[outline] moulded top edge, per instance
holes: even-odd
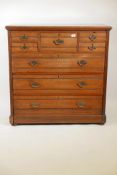
[[[86,30],[84,31],[91,30],[101,30],[108,31],[112,29],[112,28],[111,26],[101,25],[100,26],[96,25],[97,26],[93,25],[89,26],[88,25],[84,26],[86,25],[82,26],[83,25],[79,26],[81,25],[77,26],[6,26],[5,28],[9,31],[25,31],[23,30],[30,31],[36,31],[43,30],[41,31],[48,30],[52,31],[57,30],[63,30],[61,31],[67,30],[65,31],[69,30],[67,31],[72,30]]]

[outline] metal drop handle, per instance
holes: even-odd
[[[59,45],[64,44],[64,40],[58,39],[53,41],[54,44]]]
[[[79,108],[84,108],[86,106],[85,102],[80,102],[76,104]]]
[[[39,83],[37,82],[32,82],[31,85],[32,88],[38,88],[39,87]]]
[[[87,48],[92,51],[96,49],[96,45],[95,47],[93,43],[92,45]]]
[[[81,89],[82,88],[87,85],[86,82],[80,81],[82,82],[77,83],[77,87],[78,85]]]
[[[83,66],[87,64],[87,61],[85,60],[80,60],[76,63],[79,64],[81,66]]]
[[[35,109],[39,108],[39,104],[37,103],[33,103],[32,102],[31,107]]]

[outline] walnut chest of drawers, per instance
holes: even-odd
[[[106,120],[105,111],[106,91],[107,69],[109,36],[110,26],[60,26],[56,27],[48,26],[28,26],[30,27],[22,26],[7,26],[9,42],[10,83],[11,105],[11,112],[10,121],[12,125],[21,124],[34,124],[76,123],[96,123],[103,124]]]

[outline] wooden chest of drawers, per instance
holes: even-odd
[[[107,69],[108,55],[109,33],[111,27],[107,26],[81,26],[47,27],[39,26],[31,27],[19,26],[21,27],[13,26],[7,26],[9,41],[10,84],[11,104],[11,112],[10,121],[12,125],[21,124],[33,124],[56,123],[96,123],[103,124],[106,120],[105,111],[106,91]]]

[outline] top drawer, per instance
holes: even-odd
[[[12,42],[37,42],[38,41],[39,33],[35,31],[34,32],[32,31],[12,31],[11,34],[11,38]]]
[[[73,32],[75,31],[71,32],[41,32],[40,35],[40,50],[43,51],[58,51],[63,52],[61,51],[70,52],[76,52],[77,50],[77,32]]]
[[[99,32],[93,31],[87,31],[89,32],[85,31],[87,32],[84,31],[79,33],[79,38],[80,42],[105,42],[106,40],[106,32],[104,31],[105,32],[101,31],[97,31]]]

